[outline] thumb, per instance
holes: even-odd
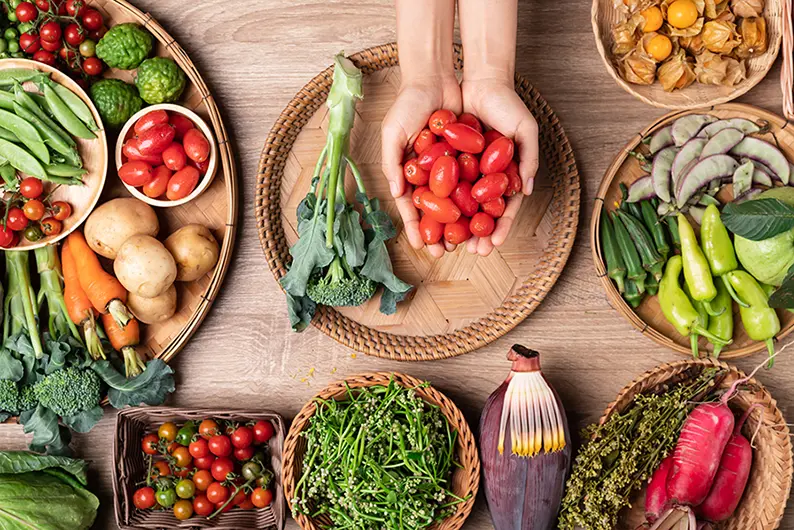
[[[527,112],[527,116],[521,121],[516,129],[516,134],[515,141],[518,149],[519,157],[519,172],[523,185],[522,191],[526,195],[531,194],[534,186],[534,179],[537,173],[539,164],[538,129],[537,124],[533,117]]]

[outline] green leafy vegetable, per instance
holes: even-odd
[[[784,280],[780,287],[771,294],[769,298],[769,303],[770,307],[783,309],[794,308],[794,265],[788,270],[788,271]]]
[[[71,438],[68,428],[59,425],[59,418],[57,414],[39,404],[35,409],[24,412],[18,417],[25,433],[33,433],[33,439],[29,446],[32,451],[54,455],[68,456],[71,452],[68,446]]]
[[[776,198],[763,198],[739,203],[729,203],[723,208],[722,219],[727,228],[735,234],[750,240],[757,241],[765,240],[794,228],[794,207]]]
[[[53,468],[59,468],[69,473],[83,485],[87,485],[87,470],[88,466],[86,462],[82,460],[66,457],[43,455],[37,455],[29,452],[21,451],[9,451],[7,452],[0,452],[0,474],[17,474],[43,470]]]
[[[126,378],[108,361],[104,360],[94,362],[91,367],[109,387],[108,396],[111,405],[115,408],[122,408],[126,406],[149,405],[158,405],[163,403],[168,394],[175,390],[175,384],[173,376],[173,369],[159,359],[154,359],[149,361],[144,372],[133,378]]]

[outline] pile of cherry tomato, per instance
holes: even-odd
[[[142,440],[142,450],[149,460],[148,477],[134,493],[133,502],[137,509],[172,510],[177,520],[187,520],[194,514],[210,518],[235,508],[246,510],[267,507],[273,501],[273,492],[269,487],[274,475],[264,465],[269,459],[267,442],[276,434],[273,425],[266,420],[244,423],[206,419],[198,423],[189,420],[180,427],[172,422],[162,423],[156,433],[147,433]]]
[[[66,220],[72,213],[72,208],[67,202],[61,201],[50,202],[49,197],[45,195],[42,181],[34,177],[26,177],[20,183],[18,192],[14,192],[6,202],[3,223],[0,227],[0,247],[7,248],[13,248],[19,243],[20,235],[30,242],[34,242],[46,237],[58,235],[63,229],[62,221]]]
[[[159,109],[149,112],[138,119],[133,128],[134,135],[125,141],[122,148],[122,166],[118,168],[118,175],[125,184],[138,189],[147,196],[154,199],[180,200],[191,194],[208,170],[210,154],[210,145],[206,137],[194,125],[192,121],[182,114]]]
[[[104,69],[104,63],[94,55],[96,44],[107,31],[102,14],[98,10],[88,7],[86,0],[39,0],[31,1],[9,0],[9,19],[18,22],[19,41],[18,46],[20,50],[37,61],[57,68],[59,61],[64,66],[63,70],[94,77],[100,75]]]
[[[503,215],[506,207],[505,199],[521,191],[522,185],[514,155],[514,142],[494,129],[483,132],[483,124],[473,115],[465,112],[459,116],[448,110],[442,109],[436,111],[430,116],[427,127],[420,132],[413,145],[413,154],[403,165],[404,178],[415,186],[412,196],[414,204],[423,213],[419,226],[424,243],[435,244],[443,239],[454,245],[465,243],[471,236],[486,237],[494,231],[496,219]]]

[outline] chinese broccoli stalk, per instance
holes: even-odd
[[[29,251],[20,250],[18,251],[4,251],[5,256],[8,290],[6,294],[3,334],[3,341],[24,332],[28,334],[36,358],[40,359],[43,355],[43,350],[37,322],[36,297],[32,287],[29,266]]]
[[[78,341],[82,342],[79,331],[68,315],[63,289],[62,273],[57,251],[54,245],[47,246],[35,249],[34,253],[40,280],[40,286],[37,299],[39,311],[46,300],[48,315],[48,329],[51,338],[57,340],[66,335],[70,334]]]
[[[336,306],[356,306],[367,302],[375,293],[379,284],[384,287],[380,307],[381,313],[393,314],[397,305],[413,287],[395,276],[385,243],[397,233],[388,215],[380,209],[377,199],[369,199],[359,168],[350,156],[350,137],[355,118],[357,101],[362,99],[362,72],[341,53],[336,55],[333,81],[326,104],[329,110],[327,140],[315,166],[309,192],[298,207],[298,240],[290,250],[292,265],[280,282],[286,293],[291,324],[296,331],[304,329],[313,316],[317,304]],[[356,201],[362,206],[364,223],[368,225],[366,231],[361,225],[361,215],[345,194],[345,175],[348,167],[356,183]]]

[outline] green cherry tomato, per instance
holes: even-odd
[[[193,481],[189,479],[182,479],[177,483],[175,491],[177,496],[182,499],[188,499],[192,498],[195,492],[195,485]]]
[[[31,30],[35,28],[34,24],[30,23],[22,23],[17,26],[17,30],[20,34],[29,32]]]
[[[34,242],[39,240],[43,237],[43,233],[40,227],[36,225],[31,224],[25,228],[23,234],[25,238],[29,241]]]
[[[185,446],[189,446],[189,445],[197,431],[196,427],[194,422],[188,421],[184,426],[179,429],[177,434],[175,440],[178,444]]]
[[[24,52],[18,51],[11,54],[11,56],[15,58],[24,58],[25,56]]]
[[[10,0],[10,2],[9,3],[11,8],[16,9],[16,7],[24,0]]]
[[[158,504],[164,507],[169,508],[175,504],[176,500],[176,491],[172,488],[167,489],[156,492],[156,499]]]
[[[260,464],[253,461],[249,461],[243,465],[242,469],[242,473],[243,477],[247,480],[253,480],[259,477],[262,473],[262,468]]]
[[[17,29],[13,28],[10,27],[5,30],[3,35],[5,39],[10,41],[13,40],[17,39],[19,37],[19,33]]]
[[[5,58],[11,57],[10,56],[7,52],[3,51],[5,52],[0,52],[0,59]],[[1,41],[4,42],[6,41]],[[2,40],[1,38],[0,40]]]
[[[91,40],[92,39],[88,39],[81,43],[79,47],[79,51],[82,56],[87,58],[95,56],[96,45],[95,41]]]
[[[15,12],[9,12],[7,16],[8,20],[11,22],[17,22],[18,20],[17,16],[16,16]]]
[[[9,41],[8,44],[8,51],[13,54],[13,53],[17,53],[21,50],[20,49],[18,41]]]
[[[7,51],[7,46],[8,48],[7,41],[4,39],[0,39],[0,53],[3,53]]]

